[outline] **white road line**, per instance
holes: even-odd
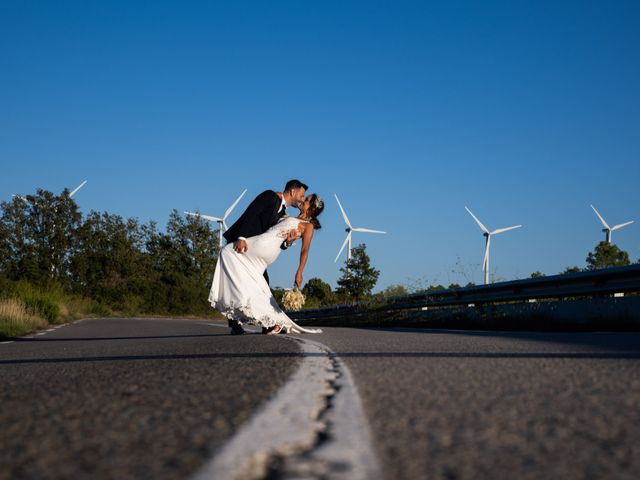
[[[41,333],[36,333],[35,336],[41,336],[46,334],[46,332],[39,332]]]
[[[285,478],[330,478],[340,480],[374,480],[380,478],[381,473],[376,456],[373,452],[371,436],[360,398],[348,368],[325,346],[317,342],[297,337],[287,336],[300,343],[304,355],[298,369],[269,402],[260,408],[195,476],[191,480],[227,479],[231,480],[264,478],[271,461],[275,459],[284,460]],[[321,431],[329,434],[328,441],[317,445],[318,435]],[[332,407],[327,409],[328,397],[332,397]]]
[[[337,363],[337,369],[340,374],[335,383],[337,391],[332,400],[332,408],[328,411],[325,419],[331,426],[331,432],[332,440],[323,444],[310,455],[313,460],[336,465],[348,465],[349,469],[343,472],[339,469],[331,473],[330,478],[335,479],[353,479],[374,480],[382,477],[381,470],[377,457],[374,452],[372,436],[361,399],[351,373],[345,364],[328,347],[306,338],[301,341],[317,345],[330,353],[333,361]]]
[[[5,342],[0,342],[0,344],[7,344],[14,343],[14,341],[3,341]]]

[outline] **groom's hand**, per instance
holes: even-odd
[[[246,252],[247,248],[247,244],[245,240],[243,239],[238,239],[234,244],[234,250],[238,253],[242,253]]]
[[[293,229],[288,232],[285,242],[286,242],[287,247],[291,246],[299,236],[297,229]]]

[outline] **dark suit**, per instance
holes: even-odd
[[[264,233],[271,227],[276,224],[281,217],[286,213],[284,207],[280,213],[279,211],[282,201],[275,191],[269,190],[263,192],[255,198],[240,217],[223,235],[229,244],[238,240],[239,237],[249,238]],[[269,282],[268,274],[265,270],[265,279]]]

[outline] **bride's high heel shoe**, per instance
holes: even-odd
[[[280,324],[276,324],[271,330],[267,332],[267,335],[274,335],[278,334],[282,332],[283,328]]]

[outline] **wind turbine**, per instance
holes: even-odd
[[[70,198],[82,188],[87,182],[87,180],[86,180],[81,183],[81,184],[68,194],[69,199]],[[13,194],[12,196],[20,199],[24,201],[28,200],[24,196],[17,194]]]
[[[629,221],[622,224],[616,225],[614,227],[610,227],[603,218],[593,205],[590,205],[602,223],[604,227],[602,230],[606,235],[606,242],[611,244],[611,240],[612,232],[628,225],[634,223],[634,221]]]
[[[386,232],[382,231],[369,229],[365,228],[353,228],[338,198],[337,194],[334,194],[347,226],[345,230],[347,232],[347,236],[340,249],[334,261],[335,264],[348,242],[347,260],[351,259],[351,241],[353,232],[376,233],[385,234]]]
[[[489,231],[478,219],[471,211],[466,205],[465,208],[468,212],[474,219],[483,231],[483,234],[486,238],[485,250],[483,263],[484,277],[484,283],[487,284],[489,283],[489,255],[491,239],[491,236],[497,234],[501,233],[518,228],[522,227],[522,225],[518,225]]]
[[[219,247],[222,248],[222,240],[223,226],[224,228],[225,232],[228,228],[226,224],[226,220],[232,211],[243,197],[247,191],[246,188],[239,197],[235,201],[226,211],[222,218],[195,213],[185,211],[184,213],[188,215],[200,217],[207,220],[219,223]]]

